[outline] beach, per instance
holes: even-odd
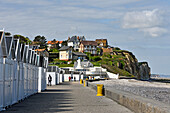
[[[103,84],[105,88],[109,88],[109,90],[113,90],[115,89],[131,93],[142,97],[151,99],[155,100],[159,102],[164,102],[162,103],[169,104],[170,106],[170,83],[165,83],[150,81],[143,81],[132,79],[111,79],[113,80],[102,81],[98,81],[90,83],[91,84]]]

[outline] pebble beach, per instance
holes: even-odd
[[[141,81],[133,79],[111,79],[113,80],[102,81],[98,81],[90,83],[93,84],[103,84],[105,88],[108,88],[112,90],[112,89],[114,90],[115,89],[127,92],[140,96],[162,102],[170,105],[170,83],[164,83],[148,81]]]

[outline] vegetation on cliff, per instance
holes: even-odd
[[[119,73],[120,76],[131,77],[137,78],[140,79],[145,78],[143,79],[148,79],[150,73],[150,69],[147,63],[148,62],[138,62],[138,61],[133,53],[125,50],[121,50],[120,48],[115,48],[114,47],[112,55],[111,53],[104,53],[100,58],[102,59],[96,58],[98,57],[88,55],[91,62],[96,66],[100,66],[100,65],[104,68],[105,68],[110,72],[117,74]],[[144,76],[147,75],[148,77]]]

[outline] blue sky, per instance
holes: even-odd
[[[133,52],[139,61],[147,61],[151,68],[151,73],[170,74],[170,31],[170,2],[167,0],[102,0],[0,0],[0,28],[5,28],[5,30],[10,32],[13,34],[21,34],[28,37],[32,39],[37,35],[43,35],[49,40],[55,39],[60,40],[67,39],[68,36],[77,35],[84,35],[87,39],[92,40],[99,38],[107,38],[110,45],[119,47],[126,50]]]

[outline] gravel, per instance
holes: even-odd
[[[99,81],[90,83],[93,84],[104,84],[104,87],[107,88],[112,89],[110,88],[115,88],[115,89],[127,92],[133,93],[133,94],[147,98],[148,98],[163,102],[163,103],[170,104],[170,84],[164,83],[152,82],[146,81],[142,81],[131,79],[113,79],[115,80]]]

